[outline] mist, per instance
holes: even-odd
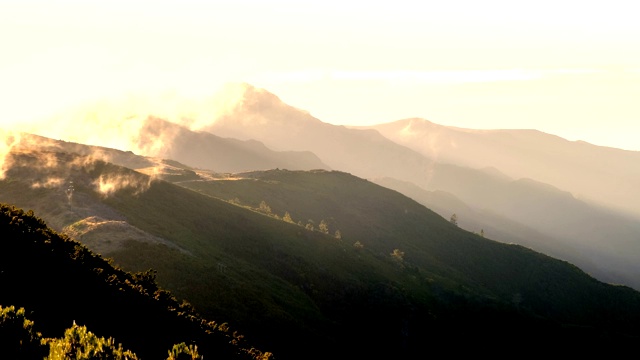
[[[192,130],[199,130],[211,124],[234,108],[241,102],[246,84],[236,83],[229,83],[212,92],[211,96],[187,97],[175,91],[168,91],[160,94],[134,95],[120,95],[86,102],[46,116],[41,116],[23,121],[13,121],[5,116],[2,123],[4,132],[0,134],[4,139],[1,151],[11,147],[14,137],[21,132],[34,134],[55,139],[128,151],[147,156],[154,156],[170,145],[172,135],[158,133],[148,136],[141,131],[149,117],[160,118],[186,127]]]

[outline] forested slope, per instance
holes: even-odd
[[[0,256],[0,305],[22,307],[27,309],[29,319],[35,322],[34,328],[46,337],[62,337],[65,330],[75,324],[85,326],[100,336],[114,338],[143,359],[164,359],[175,343],[197,344],[201,354],[208,358],[252,359],[265,355],[247,345],[240,335],[229,330],[228,325],[206,320],[199,316],[188,303],[180,302],[169,292],[158,287],[154,272],[130,273],[113,266],[111,262],[93,253],[81,244],[48,228],[44,222],[32,213],[7,205],[0,205],[0,237],[3,241]]]

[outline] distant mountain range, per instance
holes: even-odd
[[[247,85],[242,99],[220,119],[196,131],[150,116],[134,140],[142,154],[22,134],[1,162],[0,202],[32,210],[56,231],[65,233],[132,273],[156,269],[158,285],[187,300],[205,318],[229,323],[258,348],[273,352],[276,359],[323,359],[339,353],[352,357],[390,356],[404,360],[424,355],[425,342],[434,353],[464,354],[494,346],[496,339],[542,352],[558,348],[570,351],[585,343],[616,347],[635,344],[640,336],[640,292],[640,255],[640,221],[625,202],[605,203],[588,194],[586,184],[581,192],[518,170],[507,154],[496,154],[497,164],[483,163],[493,141],[478,140],[475,149],[482,159],[458,161],[446,151],[427,154],[418,140],[402,143],[393,135],[400,126],[386,130],[349,128],[327,124],[280,101],[274,94]],[[591,145],[574,143],[581,174],[588,174]],[[523,148],[535,138],[563,140],[540,132],[517,132]],[[635,174],[631,160],[620,160],[626,166],[608,168],[611,174]],[[451,339],[470,346],[451,348]],[[530,155],[542,162],[550,155]]]
[[[582,200],[595,203],[640,216],[640,192],[637,187],[640,182],[640,152],[597,146],[581,141],[569,141],[559,137],[534,130],[476,130],[442,126],[423,119],[414,118],[397,121],[364,128],[377,130],[386,137],[397,143],[408,147],[424,155],[442,162],[475,168],[493,167],[512,178],[530,178],[569,191]]]
[[[204,131],[197,132],[191,131],[187,128],[158,118],[149,117],[145,122],[137,141],[140,148],[144,148],[150,143],[154,144],[161,140],[163,145],[153,154],[157,157],[176,160],[200,168],[214,170],[218,172],[237,172],[262,169],[282,168],[298,170],[307,170],[323,168],[328,168],[316,155],[308,151],[273,151],[260,142],[253,140],[239,140],[231,138],[223,138]]]
[[[574,263],[601,280],[640,288],[640,220],[636,186],[640,172],[639,153],[595,146],[581,142],[572,142],[533,130],[476,130],[445,127],[420,119],[407,119],[364,129],[332,125],[315,118],[307,112],[288,105],[268,91],[245,84],[240,87],[240,99],[217,120],[206,123],[197,131],[154,117],[145,119],[138,133],[132,134],[134,147],[145,155],[176,160],[194,168],[209,169],[220,173],[276,168],[295,170],[326,169],[345,171],[363,178],[395,184],[393,188],[431,208],[447,219],[456,212],[461,226],[471,231],[484,231],[487,237],[507,243],[518,243]],[[417,195],[416,189],[448,195],[428,200],[423,194]]]
[[[370,129],[350,128],[325,123],[300,110],[283,103],[273,94],[246,84],[244,98],[224,116],[203,129],[224,136],[259,140],[270,148],[312,152],[331,168],[369,179],[388,178],[410,183],[424,190],[447,192],[475,211],[463,223],[477,225],[468,230],[476,231],[491,227],[497,230],[486,235],[504,242],[517,242],[557,257],[574,261],[587,271],[606,281],[621,283],[640,288],[640,219],[640,191],[636,188],[640,181],[640,153],[595,146],[581,142],[570,142],[555,136],[535,131],[515,130],[478,131],[443,127],[423,120],[414,119],[379,125]],[[478,212],[490,213],[530,229],[546,237],[545,243],[534,244],[531,238],[522,242],[503,234],[512,232],[506,223],[487,222]],[[439,202],[440,214],[447,218],[457,211],[456,201],[448,205]],[[548,238],[555,239],[556,246],[552,246]]]

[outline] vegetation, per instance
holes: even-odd
[[[24,308],[17,309],[13,306],[4,307],[0,306],[0,357],[8,359],[29,359],[44,358],[48,352],[46,347],[42,342],[42,334],[34,330],[34,322],[26,317]]]
[[[201,353],[232,359],[256,359],[266,354],[248,345],[239,334],[231,331],[227,325],[204,320],[186,303],[179,303],[171,293],[158,287],[151,271],[135,274],[121,270],[75,241],[48,228],[44,222],[32,213],[7,205],[0,205],[0,229],[3,250],[0,254],[0,304],[8,304],[2,311],[2,349],[7,349],[9,354],[31,354],[41,353],[40,339],[50,346],[49,359],[64,359],[66,354],[80,353],[86,358],[104,358],[133,357],[133,352],[143,358],[154,359],[161,358],[175,344],[196,342]],[[85,324],[106,337],[95,335],[82,326],[75,325],[76,322]],[[125,350],[110,337],[116,338],[133,351]],[[25,308],[32,311],[33,322],[25,316]],[[62,339],[56,339],[69,324],[75,324],[65,331]],[[36,332],[34,323],[40,326]]]
[[[454,212],[450,218],[450,221],[452,224],[457,226],[458,225],[458,221],[457,216]]]
[[[141,228],[154,229],[159,217],[174,231],[185,223],[198,224],[198,232],[184,232],[179,238],[166,231],[156,233],[175,241],[192,239],[185,247],[197,250],[201,257],[223,258],[232,253],[224,262],[233,265],[235,275],[228,272],[224,279],[202,279],[197,291],[186,290],[181,294],[201,309],[221,309],[221,303],[227,304],[220,313],[233,314],[233,319],[254,338],[268,342],[279,356],[293,358],[310,348],[317,349],[311,357],[322,358],[342,349],[354,356],[392,355],[396,358],[410,358],[420,355],[424,341],[432,341],[435,352],[452,337],[470,343],[484,344],[497,337],[524,346],[568,345],[586,339],[608,339],[618,345],[638,336],[640,314],[635,308],[640,302],[638,293],[628,288],[602,284],[571,265],[519,246],[498,243],[461,229],[420,205],[397,193],[341,172],[274,170],[242,174],[243,179],[185,182],[179,184],[207,195],[209,199],[159,183],[136,200],[126,197],[113,198],[109,203],[127,215],[128,219]],[[274,214],[289,212],[293,218],[322,219],[336,227],[349,242],[338,242],[318,231],[308,232],[270,216],[263,216],[218,199],[235,199],[256,209],[264,201]],[[269,294],[269,298],[249,299],[239,293],[201,293],[209,281],[224,285],[227,290],[242,288],[243,292]],[[181,201],[189,204],[188,215],[169,210]],[[605,305],[611,302],[628,304],[615,310]],[[153,211],[144,210],[151,201]],[[172,212],[172,218],[165,218],[162,214]]]
[[[86,326],[80,326],[74,323],[70,328],[66,329],[62,338],[43,338],[41,334],[33,330],[33,322],[25,317],[25,309],[21,308],[17,310],[12,306],[4,308],[0,307],[0,354],[2,358],[15,359],[29,359],[62,360],[72,359],[81,360],[138,360],[137,355],[129,350],[123,349],[121,344],[116,344],[113,338],[99,337],[87,330]],[[199,354],[197,345],[188,345],[183,342],[175,345],[168,351],[167,360],[202,360],[205,358]],[[270,354],[262,354],[259,359],[268,359]]]
[[[42,342],[48,344],[50,348],[49,355],[45,360],[64,360],[68,359],[87,360],[93,359],[134,360],[138,359],[137,355],[129,350],[124,350],[121,344],[115,344],[115,340],[112,338],[99,337],[87,330],[86,326],[79,326],[74,323],[73,326],[65,330],[64,337],[59,339],[43,339]]]
[[[144,191],[131,187],[120,188],[106,197],[95,192],[95,181],[115,174],[132,177],[130,170],[100,162],[66,172],[64,178],[74,179],[74,203],[42,201],[66,195],[63,188],[32,188],[32,179],[46,177],[32,169],[12,169],[0,184],[0,191],[24,202],[31,201],[49,214],[70,214],[62,220],[74,222],[88,208],[116,214],[131,225],[164,240],[165,244],[130,240],[108,254],[114,259],[112,264],[63,235],[56,234],[32,215],[7,206],[0,229],[7,251],[0,252],[0,287],[0,304],[22,306],[31,311],[39,332],[48,338],[60,338],[74,320],[107,340],[112,337],[143,359],[167,358],[167,349],[198,352],[198,356],[226,358],[271,356],[255,349],[269,349],[277,359],[320,359],[332,357],[409,359],[425,357],[425,353],[453,355],[489,347],[495,354],[505,349],[495,346],[496,341],[542,351],[585,343],[617,346],[637,342],[640,334],[640,294],[628,288],[601,283],[570,264],[518,246],[502,244],[463,230],[401,194],[342,172],[278,170],[238,174],[234,180],[179,180],[177,184],[140,178]],[[303,223],[319,229],[324,220],[328,233],[305,230]],[[330,233],[339,228],[342,242]],[[292,223],[276,215],[289,213]],[[17,290],[31,285],[26,293]],[[28,276],[35,267],[37,276]]]

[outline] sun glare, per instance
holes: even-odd
[[[447,125],[489,128],[535,128],[553,133],[564,123],[562,137],[588,136],[584,140],[600,144],[640,150],[638,143],[625,138],[621,131],[630,120],[639,125],[640,109],[628,100],[629,94],[640,94],[637,84],[640,52],[635,40],[640,37],[640,28],[627,1],[614,1],[605,7],[590,2],[577,6],[543,0],[522,8],[522,4],[496,0],[483,3],[457,1],[437,4],[402,1],[391,4],[375,3],[364,7],[342,2],[316,4],[284,1],[266,3],[254,1],[204,3],[169,1],[148,6],[142,3],[112,2],[108,3],[52,1],[3,2],[0,6],[0,32],[4,48],[0,64],[0,96],[3,100],[0,122],[3,127],[30,126],[36,119],[54,121],[52,116],[95,101],[128,96],[162,100],[134,107],[154,107],[146,111],[178,119],[189,118],[193,125],[212,119],[227,105],[200,101],[211,96],[226,83],[247,82],[275,93],[293,106],[307,110],[327,123],[357,125],[396,120],[405,117],[424,117]],[[525,116],[519,116],[510,109],[520,106]],[[611,109],[604,120],[601,111],[593,107]],[[168,99],[172,93],[190,101]],[[606,137],[601,131],[603,120],[608,124]],[[624,72],[629,78],[610,78]],[[495,92],[506,95],[497,102]]]

